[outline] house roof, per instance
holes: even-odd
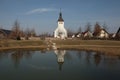
[[[98,31],[96,31],[92,34],[95,36],[99,35],[101,30],[102,30],[109,34],[105,29],[101,29]]]
[[[120,26],[119,28],[116,34],[120,34]]]
[[[13,31],[10,30],[0,29],[1,32],[3,32],[8,35]]]
[[[118,29],[115,37],[120,37],[120,26],[119,29]]]

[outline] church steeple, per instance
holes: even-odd
[[[64,21],[62,17],[61,8],[60,10],[59,17],[58,21]]]

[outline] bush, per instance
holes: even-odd
[[[17,40],[21,40],[20,36],[17,36]]]

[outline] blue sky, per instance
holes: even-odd
[[[65,28],[70,29],[75,31],[76,30],[81,26],[83,30],[85,29],[85,25],[89,22],[91,23],[92,27],[93,27],[96,22],[99,22],[102,26],[105,22],[107,24],[109,33],[110,32],[116,32],[118,28],[119,26],[120,28],[120,0],[0,0],[0,27],[7,29],[11,29],[16,19],[20,22],[20,24],[23,29],[30,28],[35,28],[35,29],[38,34],[41,33],[46,32],[53,33],[57,26],[57,21],[60,9],[61,8],[63,16],[63,18],[65,22]]]

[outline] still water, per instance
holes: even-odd
[[[8,51],[0,52],[0,80],[120,80],[120,56],[107,55],[103,53],[98,52],[86,51],[68,50],[61,50],[49,51],[39,50],[35,51],[21,50],[17,50],[13,51]]]

